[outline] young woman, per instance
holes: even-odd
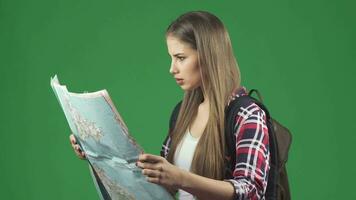
[[[225,177],[225,117],[225,109],[232,99],[247,94],[245,88],[240,85],[240,72],[232,48],[229,36],[222,22],[215,16],[207,12],[198,11],[185,13],[175,20],[167,29],[166,37],[168,52],[172,59],[170,72],[177,83],[184,91],[184,97],[182,101],[175,127],[169,133],[163,145],[160,156],[145,154],[140,155],[137,164],[149,181],[166,187],[172,194],[179,193],[179,199],[219,200],[224,199],[263,199],[266,190],[269,167],[269,153],[268,132],[264,111],[252,102],[248,105],[241,107],[234,124],[236,140],[236,164],[231,177]],[[86,158],[71,135],[70,140],[77,155],[81,158]]]

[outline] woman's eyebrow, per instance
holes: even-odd
[[[184,56],[184,53],[176,53],[172,55],[173,57]],[[168,55],[171,56],[171,55],[168,51]]]
[[[175,57],[184,55],[184,53],[177,53],[172,56],[176,56]]]

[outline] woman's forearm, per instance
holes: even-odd
[[[234,195],[234,187],[229,182],[217,180],[212,179],[197,175],[187,171],[183,171],[182,174],[182,181],[180,189],[184,190],[190,193],[195,196],[200,200],[232,200]]]

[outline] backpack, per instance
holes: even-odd
[[[249,93],[248,95],[238,97],[231,101],[225,110],[225,128],[226,150],[226,157],[232,160],[225,162],[225,178],[231,178],[236,161],[235,156],[231,156],[233,152],[236,152],[235,146],[236,142],[236,139],[234,135],[234,131],[235,117],[242,106],[252,102],[259,106],[266,114],[266,123],[268,128],[269,134],[270,165],[268,177],[267,187],[265,195],[265,200],[290,200],[291,198],[287,173],[285,164],[286,164],[288,157],[288,153],[292,140],[292,136],[289,130],[271,117],[269,111],[263,104],[262,96],[260,94],[257,90],[253,89]],[[182,102],[179,102],[175,107],[171,115],[169,126],[170,133],[173,129],[177,119]],[[258,100],[251,96],[255,92],[260,100]]]

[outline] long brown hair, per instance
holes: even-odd
[[[227,31],[222,22],[216,16],[204,11],[195,11],[183,14],[170,24],[166,32],[166,36],[173,36],[190,45],[193,49],[197,50],[198,58],[198,63],[200,70],[202,83],[201,87],[185,92],[184,96],[176,124],[171,134],[172,139],[171,148],[167,158],[169,162],[173,163],[174,155],[179,144],[191,123],[196,116],[199,104],[204,100],[204,96],[209,100],[209,118],[203,134],[200,138],[195,151],[191,167],[191,171],[195,173],[206,177],[220,180],[224,178],[224,171],[225,139],[224,134],[225,112],[225,108],[233,91],[240,87],[240,74],[236,59],[233,53],[231,42]]]

